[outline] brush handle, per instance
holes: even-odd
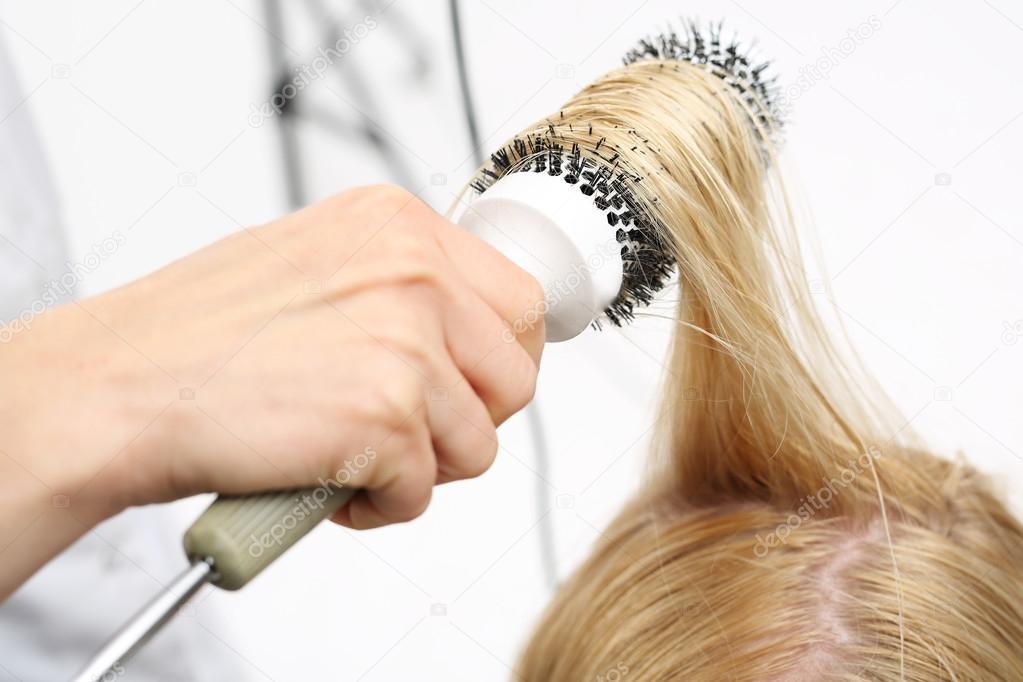
[[[241,588],[323,520],[329,517],[351,499],[358,490],[328,484],[317,488],[299,489],[240,496],[220,495],[186,532],[184,539],[185,550],[190,559],[212,559],[215,576],[211,582],[224,589],[235,590]]]

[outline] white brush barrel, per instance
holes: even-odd
[[[616,299],[622,284],[623,270],[621,247],[615,238],[616,229],[608,224],[607,215],[593,204],[592,198],[582,193],[579,186],[565,182],[563,177],[531,172],[515,172],[502,177],[472,202],[459,219],[459,224],[490,244],[539,281],[545,292],[546,341],[563,341],[578,335]]]

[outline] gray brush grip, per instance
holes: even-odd
[[[356,493],[357,489],[329,486],[236,496],[220,495],[186,532],[184,539],[185,551],[189,558],[211,558],[216,576],[212,582],[223,589],[234,590],[241,588],[323,520],[338,510]]]

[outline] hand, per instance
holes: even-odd
[[[129,506],[169,500],[203,492],[243,493],[316,484],[342,475],[348,485],[364,489],[336,518],[359,529],[412,519],[426,509],[434,484],[476,476],[488,469],[497,451],[495,428],[532,398],[543,341],[542,322],[532,325],[544,296],[537,282],[489,246],[445,220],[413,196],[393,187],[374,187],[349,191],[268,225],[239,232],[141,280],[89,300],[50,311],[0,350],[0,448],[25,465],[48,494],[66,494],[84,526]]]

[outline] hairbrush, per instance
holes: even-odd
[[[563,128],[563,112],[545,121],[546,130],[516,137],[494,152],[470,185],[477,195],[458,221],[533,275],[543,286],[546,296],[545,326],[548,342],[570,339],[591,324],[599,328],[602,321],[618,326],[633,319],[637,307],[647,305],[668,283],[677,263],[662,236],[665,232],[638,196],[643,177],[630,168],[629,159],[647,143],[639,130],[629,130],[636,144],[630,148],[608,142],[599,123],[588,123],[580,130]],[[672,31],[640,41],[623,59],[626,66],[643,61],[684,62],[702,67],[728,84],[746,105],[757,137],[773,135],[781,129],[774,78],[764,77],[768,62],[757,63],[733,41],[722,42],[720,24],[710,26],[706,34],[692,21],[680,33]]]

